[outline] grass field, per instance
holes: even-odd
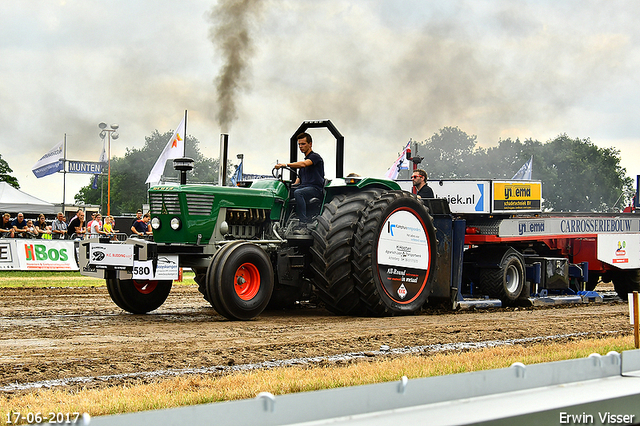
[[[0,288],[23,288],[68,287],[97,287],[105,285],[105,280],[83,276],[76,271],[0,271]],[[190,285],[194,284],[194,272],[184,272],[183,282],[174,282],[174,285]]]

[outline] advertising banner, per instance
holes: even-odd
[[[446,199],[449,203],[449,207],[452,213],[490,213],[490,181],[449,181],[445,180],[437,181],[427,181],[434,192],[435,198]]]
[[[109,266],[124,269],[133,267],[134,261],[133,244],[113,244],[91,243],[89,246],[89,265],[99,269],[104,269]]]
[[[493,181],[493,200],[492,213],[513,213],[514,211],[521,212],[540,212],[542,195],[541,192],[541,182],[526,182],[522,181],[518,182],[510,181]]]
[[[1,245],[9,241],[15,245],[15,250],[12,254],[13,259],[17,259],[19,267],[14,269],[27,270],[79,270],[75,257],[73,241],[55,240],[21,239],[15,239],[13,240],[2,240]]]
[[[471,213],[486,214],[490,213],[491,201],[490,197],[491,181],[487,180],[427,180],[429,186],[434,192],[434,198],[445,199],[449,202],[449,208],[452,213]],[[396,181],[404,191],[412,192],[413,185],[411,181],[403,180]]]
[[[145,261],[134,261],[134,264],[132,272],[134,279],[167,280],[177,280],[179,271],[178,260],[178,255],[159,255],[155,269],[151,260]]]
[[[597,259],[608,264],[615,266],[621,269],[635,269],[640,268],[640,234],[599,234],[597,238]]]
[[[15,240],[11,239],[4,239],[0,241],[0,270],[10,269],[14,269],[19,270],[20,266],[19,261],[16,254],[17,252]]]
[[[400,303],[407,303],[417,297],[425,284],[429,267],[429,249],[426,232],[419,219],[411,211],[399,210],[389,216],[384,224],[379,238],[377,252],[378,271],[384,289],[392,298]]]
[[[621,234],[636,233],[640,232],[640,218],[618,217],[588,216],[569,216],[565,217],[540,217],[505,219],[500,222],[498,236],[503,237],[511,237],[558,236],[594,235],[599,234]],[[622,235],[611,237],[620,239]]]

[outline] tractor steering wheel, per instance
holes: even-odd
[[[278,169],[274,166],[272,170],[272,176],[277,179],[284,183],[285,182],[283,178],[284,172],[285,169],[291,172],[295,175],[295,179],[292,183],[299,178],[299,176],[295,170],[287,166],[283,167],[282,167]]]

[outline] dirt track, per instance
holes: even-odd
[[[433,311],[409,317],[379,318],[356,318],[335,316],[321,308],[303,308],[285,312],[267,312],[250,322],[231,322],[218,315],[201,296],[194,286],[174,287],[167,301],[159,310],[147,315],[131,315],[117,308],[111,301],[105,288],[0,289],[0,387],[15,383],[24,383],[55,379],[174,369],[240,364],[360,351],[376,351],[384,344],[394,348],[409,346],[464,342],[473,342],[585,332],[600,332],[611,331],[629,333],[627,305],[622,303],[596,304],[568,308],[504,309],[490,311],[446,313]]]

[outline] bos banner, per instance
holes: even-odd
[[[29,270],[79,270],[74,253],[74,241],[56,240],[20,239],[0,239],[0,269]]]

